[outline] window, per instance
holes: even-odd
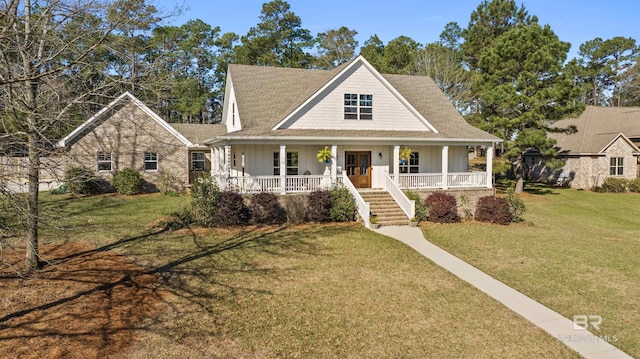
[[[610,160],[610,175],[617,175],[621,176],[624,175],[624,170],[623,157],[612,157]]]
[[[286,175],[298,175],[298,152],[286,152]],[[279,152],[274,152],[273,156],[274,170],[274,175],[280,175],[280,156]]]
[[[344,94],[344,119],[357,119],[357,113],[358,107],[357,94]]]
[[[235,126],[235,103],[232,103],[232,126],[236,127]]]
[[[372,110],[373,106],[373,94],[344,94],[344,119],[365,120],[372,120],[373,118]]]
[[[145,152],[144,155],[144,171],[157,171],[158,169],[158,156],[156,152]]]
[[[361,94],[360,97],[360,120],[372,120],[372,95],[370,94]]]
[[[111,153],[102,152],[98,152],[97,155],[97,170],[100,171],[111,171],[112,169],[112,157]]]
[[[205,169],[205,154],[202,152],[192,152],[191,157],[191,169],[194,171],[204,171]]]
[[[419,153],[417,152],[412,152],[409,160],[407,164],[406,162],[400,164],[400,173],[419,173]]]

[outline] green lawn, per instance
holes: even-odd
[[[527,207],[526,222],[507,226],[489,225],[472,222],[450,225],[423,224],[422,228],[427,238],[434,243],[498,279],[571,319],[575,315],[601,315],[603,319],[601,330],[593,333],[619,339],[612,344],[633,356],[640,358],[640,312],[637,307],[640,296],[640,267],[638,257],[640,253],[640,194],[603,194],[565,189],[551,189],[543,187],[531,187],[523,197]]]
[[[56,226],[42,229],[43,242],[83,241],[104,249],[125,254],[161,277],[160,290],[167,293],[163,310],[140,329],[138,341],[123,356],[134,358],[165,357],[411,357],[472,357],[483,358],[506,357],[579,357],[554,338],[395,240],[376,234],[356,224],[206,230],[195,228],[173,232],[160,232],[149,224],[186,204],[186,197],[142,196],[128,198],[111,195],[81,198],[43,196],[46,212],[56,212],[55,216],[49,217]],[[467,228],[468,224],[441,228]]]

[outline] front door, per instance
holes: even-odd
[[[356,188],[371,188],[371,152],[345,152],[345,169],[350,180]]]

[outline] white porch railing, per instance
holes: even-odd
[[[366,228],[371,228],[370,217],[370,207],[369,203],[365,202],[363,198],[349,179],[345,172],[342,176],[342,183],[349,191],[353,195],[355,199],[356,204],[356,208],[361,217],[362,218]]]
[[[460,173],[448,173],[448,188],[466,188],[487,187],[487,174],[484,172],[464,172]]]
[[[243,193],[258,193],[263,192],[282,193],[282,188],[281,183],[283,177],[277,176],[246,176],[244,177],[230,177],[227,179],[218,177],[218,183],[221,189],[227,189]],[[297,175],[293,176],[287,176],[285,182],[285,190],[288,193],[301,192],[310,192],[322,189],[329,189],[332,185],[332,180],[330,175]]]
[[[411,219],[415,216],[415,200],[409,200],[402,190],[398,187],[394,181],[389,175],[385,175],[385,188],[389,194],[393,197],[396,202],[406,215]]]
[[[226,179],[226,185],[224,177],[221,182],[221,189],[226,189],[243,193],[254,193],[267,192],[278,193],[282,191],[281,182],[281,176],[252,176],[248,177],[230,177]]]
[[[315,191],[321,189],[329,189],[332,185],[332,180],[330,175],[299,175],[295,176],[286,176],[286,192],[306,192]]]
[[[443,188],[443,173],[416,173],[414,174],[400,174],[398,184],[399,187],[405,189],[434,189]],[[487,174],[484,172],[462,172],[458,173],[448,173],[446,182],[447,188],[483,188],[487,186]]]

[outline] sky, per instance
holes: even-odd
[[[468,24],[470,15],[483,0],[394,0],[390,1],[370,0],[286,0],[291,6],[291,11],[301,18],[303,28],[310,30],[312,35],[345,26],[358,32],[356,38],[360,46],[375,33],[385,44],[403,34],[422,44],[437,41],[446,24],[455,21],[464,29]],[[608,39],[618,36],[631,37],[640,42],[640,3],[636,0],[528,0],[516,2],[524,5],[530,15],[537,15],[540,24],[549,24],[560,40],[571,43],[569,59],[577,56],[580,44],[597,37]],[[219,26],[222,32],[234,32],[241,36],[257,25],[264,0],[152,0],[160,10],[170,11],[179,3],[186,9],[181,15],[168,19],[166,24],[179,26],[192,19],[200,19],[213,27]]]

